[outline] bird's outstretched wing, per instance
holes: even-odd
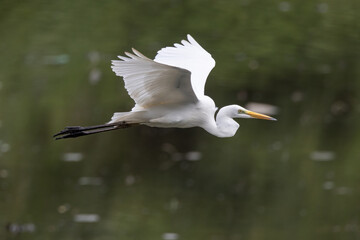
[[[182,44],[175,43],[173,47],[166,47],[159,50],[154,60],[155,61],[164,64],[185,69],[191,71],[191,81],[194,91],[198,98],[204,95],[204,91],[206,80],[210,72],[215,66],[215,61],[207,51],[205,50],[188,34],[187,37],[189,41],[183,40],[181,42]]]
[[[191,74],[188,70],[159,63],[152,60],[146,57],[135,49],[132,49],[134,53],[124,53],[129,57],[117,56],[122,60],[112,60],[112,69],[116,74],[118,76],[122,76],[124,80],[126,88],[130,96],[136,102],[135,109],[142,108],[146,108],[159,105],[168,104],[179,104],[194,103],[198,101],[198,100],[192,88],[190,77]]]

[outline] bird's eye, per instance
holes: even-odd
[[[239,114],[243,114],[245,112],[243,110],[239,109],[238,112]]]

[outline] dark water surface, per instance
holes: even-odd
[[[251,0],[231,1],[61,1],[50,2],[38,1],[23,2],[3,0],[0,9],[0,239],[97,239],[101,240],[124,239],[197,239],[225,240],[248,239],[360,239],[360,39],[359,1],[255,1]],[[206,90],[219,106],[236,103],[245,106],[250,103],[267,103],[277,108],[272,110],[279,122],[240,119],[241,126],[235,138],[218,139],[199,129],[158,129],[139,127],[76,139],[54,141],[51,136],[67,125],[95,125],[108,121],[113,112],[130,110],[133,104],[123,87],[122,80],[114,75],[110,68],[110,60],[134,47],[153,59],[158,49],[184,39],[188,32],[216,59],[217,65],[210,75]]]

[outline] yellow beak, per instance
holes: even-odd
[[[267,120],[277,121],[278,120],[274,118],[266,115],[254,112],[247,110],[246,109],[245,114],[246,114],[254,118],[260,119]]]

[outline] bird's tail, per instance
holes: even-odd
[[[145,123],[149,121],[147,111],[133,111],[129,112],[118,112],[114,113],[109,124],[117,123],[118,122],[137,123]]]
[[[63,130],[53,136],[56,140],[60,139],[69,138],[74,138],[102,132],[110,131],[118,129],[126,128],[140,124],[138,123],[130,123],[126,122],[122,121],[124,122],[109,123],[101,125],[83,127],[79,126],[71,126],[67,127]]]

